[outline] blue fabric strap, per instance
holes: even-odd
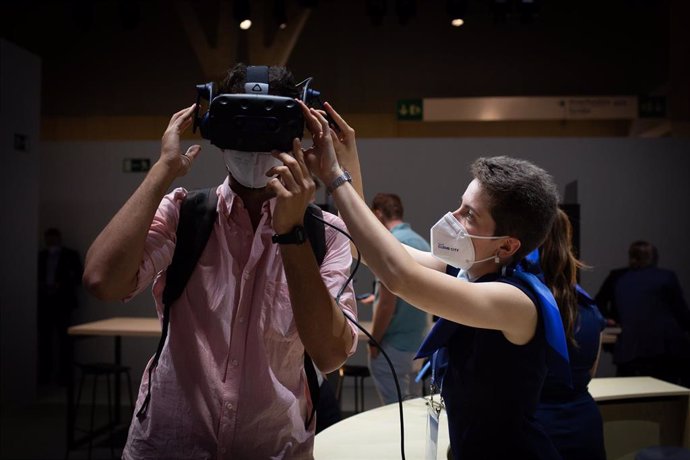
[[[541,309],[544,325],[546,339],[549,346],[549,351],[547,354],[547,361],[550,371],[556,379],[568,386],[572,386],[571,373],[566,339],[560,312],[551,291],[542,283],[536,275],[523,271],[518,268],[512,272],[511,276],[519,280],[530,288],[537,298],[537,306]]]
[[[459,324],[452,322],[441,317],[434,325],[433,327],[422,343],[417,352],[414,359],[424,358],[429,356],[437,350],[445,345],[458,328]]]
[[[572,386],[571,372],[565,334],[559,309],[551,292],[536,275],[529,273],[520,268],[511,271],[506,279],[514,278],[529,288],[536,297],[537,305],[542,314],[545,332],[545,337],[548,345],[547,356],[547,362],[550,371],[555,378],[567,386]],[[439,349],[445,346],[460,325],[451,321],[441,318],[435,324],[418,350],[415,359],[427,357]]]

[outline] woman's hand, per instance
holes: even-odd
[[[267,187],[273,191],[277,197],[276,204],[272,217],[272,227],[277,234],[283,234],[289,232],[297,225],[302,225],[305,211],[309,203],[314,199],[315,185],[307,168],[299,139],[294,139],[292,155],[284,152],[273,152],[273,156],[282,161],[283,165],[271,168],[265,175],[270,176],[277,176],[268,182]]]
[[[173,179],[179,177],[184,176],[191,168],[192,163],[198,155],[201,149],[200,145],[192,145],[183,155],[180,149],[180,136],[191,124],[193,120],[193,115],[196,104],[193,105],[176,113],[172,116],[168,126],[163,135],[161,143],[161,154],[158,162],[165,167]]]
[[[335,110],[329,103],[325,103],[324,106],[328,114],[337,126],[337,130],[330,129],[330,133],[338,161],[341,167],[351,173],[355,170],[359,170],[359,162],[354,129],[348,125],[345,121]]]
[[[311,148],[304,152],[304,157],[309,168],[327,187],[336,178],[343,173],[338,162],[331,134],[331,130],[325,117],[318,111],[314,109],[309,109],[303,102],[298,101],[302,108],[307,128],[312,135],[313,145]]]

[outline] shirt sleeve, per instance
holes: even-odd
[[[323,262],[320,268],[320,273],[326,287],[335,299],[349,278],[352,261],[349,238],[326,224],[325,233],[327,251]],[[357,320],[357,308],[353,286],[351,280],[344,289],[339,300],[339,307],[353,319]],[[324,221],[346,232],[346,227],[343,221],[334,215],[324,212]],[[356,350],[358,334],[358,328],[348,320],[353,340],[352,348],[348,351],[348,356],[352,355]]]
[[[155,277],[169,266],[172,260],[176,242],[176,233],[181,203],[186,196],[187,192],[184,188],[177,188],[163,198],[155,214],[146,238],[143,257],[137,273],[137,284],[135,289],[122,300],[126,302],[144,290],[152,281]]]

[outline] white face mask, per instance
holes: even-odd
[[[507,238],[507,236],[484,236],[470,235],[459,221],[455,218],[451,212],[447,212],[431,229],[431,240],[432,254],[437,258],[450,265],[463,270],[468,270],[476,263],[482,262],[493,259],[498,263],[501,263],[497,255],[491,256],[487,258],[479,260],[475,260],[475,252],[472,238],[489,240]]]
[[[273,157],[270,153],[264,152],[247,152],[232,150],[224,150],[223,153],[224,162],[231,175],[242,185],[248,188],[256,189],[265,187],[272,177],[266,176],[266,172],[273,167],[283,165],[281,161]]]

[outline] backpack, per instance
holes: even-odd
[[[164,307],[161,336],[155,354],[148,371],[149,383],[147,395],[137,415],[139,419],[145,418],[147,409],[151,396],[151,380],[152,372],[157,365],[167,337],[170,317],[170,308],[182,293],[205,247],[217,217],[217,199],[216,188],[189,191],[181,205],[178,226],[176,231],[177,241],[171,264],[167,267],[166,284],[162,297]],[[305,211],[304,222],[305,231],[319,266],[321,266],[326,254],[325,227],[321,220],[323,213],[317,205],[310,204]],[[313,406],[312,411],[305,423],[307,430],[313,419],[319,399],[319,385],[315,368],[311,359],[305,350],[304,359],[304,366]]]

